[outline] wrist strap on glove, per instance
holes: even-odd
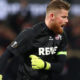
[[[51,64],[45,61],[44,62],[44,68],[45,70],[49,70],[51,68]]]

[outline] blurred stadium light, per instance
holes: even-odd
[[[7,0],[0,0],[0,20],[2,20],[6,19],[8,12],[8,5]]]

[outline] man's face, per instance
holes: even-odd
[[[51,26],[54,32],[60,34],[62,34],[63,30],[63,27],[67,24],[68,20],[68,11],[63,9],[59,10],[58,10],[54,13],[54,17],[53,21],[52,26]],[[53,28],[53,26],[54,26],[54,27]]]

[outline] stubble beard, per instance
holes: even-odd
[[[51,28],[54,28],[52,29],[55,34],[62,34],[63,32],[63,28],[59,25],[53,25],[55,26]]]

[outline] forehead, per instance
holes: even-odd
[[[55,13],[57,15],[63,15],[68,16],[68,12],[70,11],[63,9],[58,9],[60,10],[56,10]]]

